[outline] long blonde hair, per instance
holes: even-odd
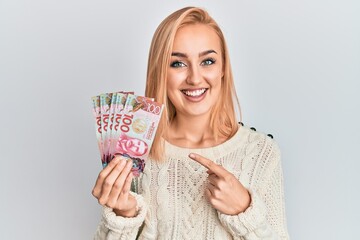
[[[203,9],[195,7],[186,7],[173,13],[163,20],[156,30],[154,34],[149,52],[146,87],[145,92],[145,96],[154,98],[158,102],[163,103],[165,106],[150,153],[150,157],[155,160],[162,160],[164,156],[164,139],[162,138],[176,114],[176,110],[167,96],[167,70],[169,66],[175,35],[178,29],[184,26],[194,24],[204,24],[213,28],[219,37],[221,44],[223,61],[224,75],[222,79],[222,87],[220,97],[212,111],[210,122],[210,127],[213,131],[215,140],[220,136],[228,138],[232,137],[236,132],[238,128],[237,119],[235,115],[235,105],[236,103],[240,113],[240,108],[234,85],[229,56],[224,36],[219,26],[209,14]]]

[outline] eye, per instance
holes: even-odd
[[[203,61],[201,63],[202,66],[205,66],[214,64],[216,61],[215,59],[209,58],[207,59],[206,59]]]
[[[173,61],[170,65],[170,67],[176,68],[185,67],[186,65],[186,64],[180,61]]]

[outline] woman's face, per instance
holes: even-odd
[[[126,143],[125,147],[126,152],[132,155],[137,156],[141,156],[145,154],[147,150],[147,144],[144,142],[138,139],[129,139]]]
[[[119,136],[119,140],[117,142],[116,149],[117,153],[122,153],[120,154],[126,153],[131,155],[132,156],[140,156],[145,155],[148,149],[148,145],[143,141],[139,139],[129,137],[124,134]]]
[[[170,65],[168,69],[167,84],[167,93],[170,100],[176,109],[177,115],[181,114],[185,116],[198,116],[206,114],[210,114],[211,109],[219,99],[221,87],[221,81],[223,74],[223,67],[221,45],[219,37],[212,28],[203,24],[195,24],[182,27],[177,32],[175,38],[171,55]]]

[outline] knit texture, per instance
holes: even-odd
[[[199,149],[192,149],[180,148],[165,141],[166,161],[160,163],[155,161],[148,161],[143,174],[140,179],[138,188],[140,194],[135,194],[140,210],[137,216],[133,218],[125,218],[116,216],[111,209],[105,208],[103,216],[96,233],[95,239],[135,239],[139,232],[139,239],[178,239],[244,239],[248,240],[265,239],[288,239],[285,216],[284,204],[283,181],[279,149],[275,141],[263,134],[241,126],[236,134],[230,139],[224,143],[214,147]],[[242,184],[249,190],[251,198],[251,204],[244,212],[234,216],[222,214],[212,207],[207,201],[204,194],[207,183],[207,169],[188,157],[191,152],[199,154],[221,165],[239,179]],[[143,228],[139,227],[143,224]]]

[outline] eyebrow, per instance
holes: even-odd
[[[199,57],[201,57],[211,53],[213,53],[217,54],[217,52],[216,51],[211,49],[212,50],[207,50],[199,53]],[[188,57],[187,54],[179,52],[174,52],[170,55],[173,56],[180,57],[184,57],[184,58]]]

